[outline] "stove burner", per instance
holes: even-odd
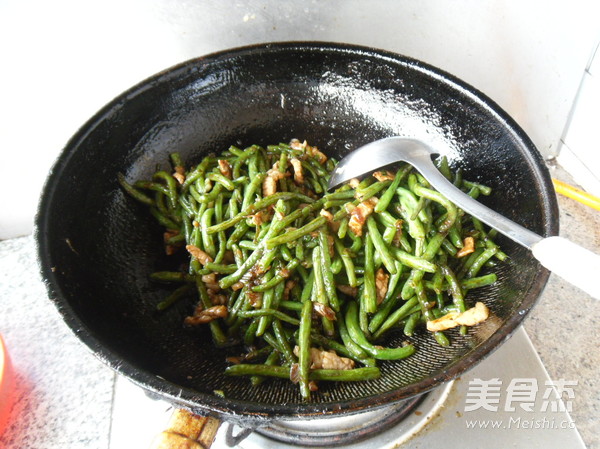
[[[322,448],[333,447],[351,449],[390,449],[395,448],[411,439],[427,425],[443,409],[445,402],[453,388],[454,381],[450,381],[424,395],[375,410],[338,417],[326,417],[309,420],[285,420],[272,422],[267,426],[252,430],[243,428],[237,435],[233,435],[233,425],[228,426],[226,442],[227,446],[242,449],[294,449],[300,447],[317,447]]]
[[[338,446],[361,441],[384,431],[393,426],[406,417],[426,396],[426,394],[418,397],[408,399],[389,406],[370,411],[358,413],[348,416],[308,420],[298,421],[276,421],[268,426],[255,429],[258,433],[272,439],[293,445],[308,447]]]

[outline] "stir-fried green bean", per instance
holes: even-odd
[[[182,271],[172,268],[151,273],[151,281],[175,286],[167,297],[156,305],[158,310],[166,310],[176,302],[188,304],[190,312],[184,321],[186,326],[207,326],[216,345],[238,348],[246,344],[246,353],[225,370],[227,375],[248,376],[255,386],[272,377],[288,379],[298,384],[300,395],[308,401],[320,381],[362,381],[380,377],[379,360],[412,363],[410,355],[419,348],[419,338],[433,338],[442,346],[452,345],[453,332],[428,327],[449,314],[462,314],[476,301],[472,290],[492,285],[498,277],[489,271],[490,262],[502,262],[508,258],[493,240],[496,231],[487,231],[480,221],[468,216],[428,184],[409,164],[400,164],[396,170],[378,172],[328,193],[327,182],[337,162],[308,144],[295,141],[285,144],[239,148],[233,146],[219,154],[203,158],[197,165],[187,168],[179,153],[169,154],[172,170],[160,169],[148,180],[129,181],[120,173],[117,181],[129,196],[150,208],[150,213],[165,230],[164,241],[167,254],[184,253],[190,262]],[[437,164],[444,176],[473,197],[492,194],[488,186],[463,180],[461,174],[452,174],[448,160],[442,157]],[[469,332],[463,325],[459,332]]]
[[[309,378],[311,380],[350,381],[362,381],[380,378],[380,370],[376,367],[365,367],[346,370],[324,369],[315,369],[310,371]],[[266,364],[239,364],[231,366],[226,369],[225,374],[233,376],[267,376],[286,379],[289,379],[291,375],[289,366],[274,366]]]

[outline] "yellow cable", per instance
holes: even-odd
[[[568,197],[588,206],[600,211],[600,198],[597,197],[570,185],[556,179],[552,179],[556,192],[563,195]]]

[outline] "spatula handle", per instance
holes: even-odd
[[[541,264],[560,277],[589,294],[596,299],[600,299],[600,256],[562,237],[553,236],[544,239],[532,246],[532,252],[534,256]]]

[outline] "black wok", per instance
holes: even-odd
[[[239,353],[239,349],[220,350],[208,343],[209,335],[183,329],[182,319],[192,305],[182,304],[162,314],[154,310],[170,289],[151,283],[148,274],[173,265],[162,253],[161,231],[143,207],[124,195],[117,183],[117,172],[124,172],[129,181],[150,177],[157,167],[167,167],[167,153],[178,150],[189,165],[199,161],[205,154],[226,149],[230,145],[268,144],[304,138],[337,159],[358,146],[386,136],[399,135],[429,141],[448,155],[454,168],[462,168],[465,178],[491,185],[495,194],[483,200],[492,208],[543,236],[554,235],[558,229],[558,213],[550,178],[538,151],[517,124],[491,100],[455,77],[415,60],[373,49],[326,43],[286,43],[253,46],[210,55],[183,63],[142,82],[115,99],[95,115],[70,139],[48,178],[37,215],[36,234],[42,274],[52,300],[76,335],[105,363],[140,386],[180,407],[244,424],[277,418],[298,418],[359,412],[421,394],[469,369],[509,337],[533,307],[549,276],[527,250],[507,240],[498,239],[511,260],[497,269],[498,283],[473,293],[469,300],[486,302],[494,316],[464,336],[450,331],[451,347],[442,348],[423,330],[412,339],[418,352],[407,360],[382,363],[382,379],[357,384],[323,383],[310,402],[304,402],[291,382],[275,380],[256,388],[244,379],[224,377],[225,355]],[[406,339],[400,335],[391,345]]]

